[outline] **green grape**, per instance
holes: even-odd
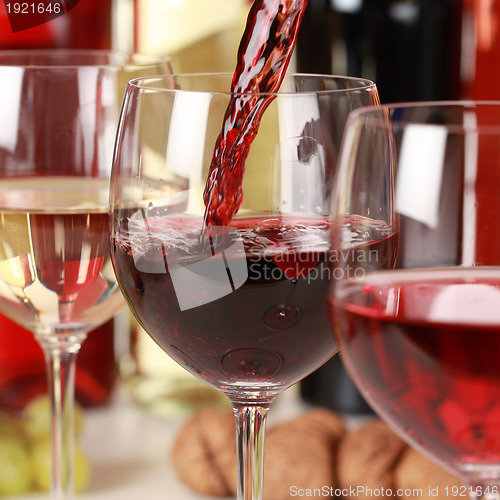
[[[31,400],[29,404],[25,407],[22,418],[24,431],[30,440],[38,440],[47,439],[50,435],[51,422],[50,403],[48,396],[41,396]],[[82,431],[84,418],[83,411],[76,403],[74,409],[74,422],[75,438],[79,437]]]
[[[51,449],[49,440],[43,440],[33,444],[31,452],[31,461],[33,472],[34,483],[37,488],[43,491],[50,491],[51,465]],[[81,448],[75,444],[74,471],[74,478],[75,492],[80,493],[86,489],[90,481],[91,469],[89,461]]]
[[[43,440],[33,443],[31,451],[31,462],[33,473],[33,477],[34,485],[39,489],[43,491],[50,491],[51,481],[51,446],[49,440]]]
[[[23,441],[15,438],[2,435],[0,438],[0,496],[12,496],[22,494],[30,490],[32,473],[31,465],[28,451]]]
[[[0,413],[0,437],[5,437],[14,438],[17,440],[24,442],[24,436],[22,424],[20,420],[8,414],[4,413]]]

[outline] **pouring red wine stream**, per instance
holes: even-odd
[[[204,193],[205,209],[203,234],[206,234],[211,226],[227,226],[241,205],[243,197],[242,187],[245,161],[249,153],[250,146],[258,131],[262,116],[274,97],[266,94],[278,91],[285,76],[297,37],[299,26],[307,5],[307,0],[255,0],[249,12],[246,28],[239,46],[236,67],[231,87],[233,95],[226,111],[221,132],[216,142]]]

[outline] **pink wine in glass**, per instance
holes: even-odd
[[[341,352],[348,368],[358,382],[371,405],[395,427],[415,444],[452,467],[464,477],[485,465],[500,465],[500,377],[498,371],[498,358],[500,351],[500,269],[452,268],[421,271],[398,271],[367,274],[364,279],[342,283],[330,301],[331,313],[339,325]]]
[[[333,255],[329,249],[328,222],[321,218],[270,218],[266,220],[250,218],[235,219],[228,231],[212,232],[211,238],[200,238],[200,218],[151,216],[146,218],[123,219],[117,228],[112,246],[113,259],[119,282],[138,320],[163,349],[188,370],[221,389],[239,387],[283,389],[298,381],[331,356],[336,350],[325,299],[331,276]],[[371,230],[370,241],[374,240],[373,232],[379,235],[379,243],[370,245],[372,251],[388,262],[393,262],[395,241],[383,226],[372,225],[369,229],[365,222],[363,235]],[[366,245],[351,249],[354,264],[356,252],[366,251]]]

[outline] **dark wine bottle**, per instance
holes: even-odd
[[[368,78],[376,82],[382,102],[458,99],[461,91],[460,71],[462,38],[463,0],[310,0],[299,33],[296,50],[296,63],[298,72],[321,72]],[[361,414],[372,413],[344,370],[340,354],[336,355],[324,365],[301,382],[300,391],[304,400],[311,404],[325,406],[342,413]]]
[[[297,70],[307,72],[324,72],[369,78],[376,81],[382,102],[452,99],[460,96],[463,0],[311,0],[301,25],[296,50]]]
[[[375,63],[375,76],[382,102],[437,100],[444,100],[458,98],[460,93],[460,72],[462,0],[426,0],[410,1],[392,0],[378,3],[378,7],[371,7],[374,18],[373,31],[369,38],[373,53],[372,57]]]

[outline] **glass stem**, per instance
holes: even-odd
[[[59,337],[41,335],[37,338],[44,352],[51,408],[51,451],[52,455],[51,484],[51,500],[69,500],[73,498],[74,492],[74,432],[73,409],[74,403],[76,359],[85,335],[81,338],[71,335],[70,340]]]
[[[252,405],[240,405],[232,403],[236,419],[237,449],[238,469],[238,500],[262,500],[263,480],[264,442],[265,430],[267,415],[270,404]]]

